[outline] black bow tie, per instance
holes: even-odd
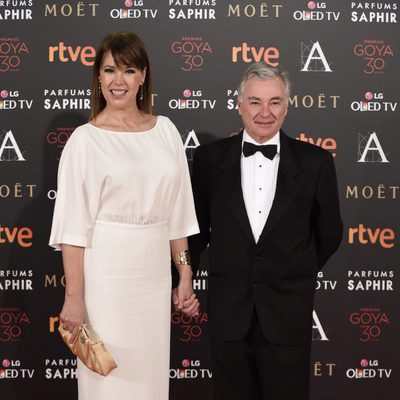
[[[273,159],[277,152],[277,146],[276,144],[268,145],[256,145],[245,141],[243,145],[243,155],[246,157],[250,156],[254,154],[259,151],[266,157],[271,160]]]

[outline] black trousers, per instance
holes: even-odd
[[[310,354],[311,344],[303,346],[294,346],[278,345],[270,343],[266,340],[261,330],[255,310],[249,332],[243,340],[236,342],[211,341],[211,356],[213,371],[214,393],[214,400],[309,400]]]

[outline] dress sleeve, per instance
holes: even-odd
[[[93,187],[88,176],[90,172],[87,167],[88,160],[87,155],[87,142],[84,131],[78,129],[71,136],[64,148],[60,160],[58,174],[58,178],[57,197],[55,203],[49,246],[59,249],[61,244],[66,244],[83,247],[90,247],[91,243],[91,229],[97,212],[98,202],[97,190]]]
[[[175,202],[172,207],[172,209],[168,223],[169,235],[169,239],[172,240],[187,237],[199,233],[199,229],[196,216],[193,197],[188,164],[182,141],[179,133],[174,124],[170,122],[176,148],[176,156],[178,161],[180,173],[180,181],[178,191]]]

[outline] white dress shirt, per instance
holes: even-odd
[[[244,157],[242,152],[241,161],[241,179],[242,191],[246,209],[249,220],[255,241],[257,243],[264,227],[271,209],[276,190],[277,179],[280,156],[280,136],[278,131],[271,139],[262,145],[277,144],[277,153],[271,161],[260,152],[256,152],[253,156]],[[246,141],[256,145],[261,145],[250,137],[244,129],[242,145]]]

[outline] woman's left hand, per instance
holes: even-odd
[[[179,311],[189,316],[199,315],[199,310],[200,304],[193,291],[192,283],[192,279],[181,279],[177,287],[172,290],[172,299],[175,311]]]

